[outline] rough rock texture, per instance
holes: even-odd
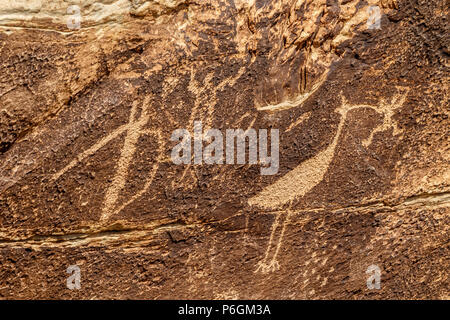
[[[154,0],[50,1],[0,0],[0,298],[118,298],[359,299],[449,299],[450,142],[448,1],[442,0]],[[206,128],[280,129],[280,167],[277,175],[260,175],[260,165],[175,165],[171,160],[171,133],[180,127],[193,131],[194,121],[201,121]],[[68,290],[66,267],[77,264],[81,270],[81,290]],[[381,268],[381,290],[368,290],[366,269],[372,264]],[[69,5],[80,5],[81,29],[68,29]],[[369,6],[380,6],[381,29],[368,28]]]

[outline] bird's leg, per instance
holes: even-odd
[[[280,215],[276,214],[276,217],[274,223],[273,222],[271,233],[265,254],[264,258],[260,261],[259,260],[258,265],[256,271],[257,272],[267,273],[269,269],[267,261],[269,260],[269,258],[274,236],[275,236],[275,232],[278,226],[279,222]]]
[[[259,262],[257,267],[256,272],[266,273],[275,271],[279,269],[279,264],[277,260],[277,256],[283,240],[285,229],[290,217],[291,212],[289,209],[287,212],[281,213],[277,215],[273,224],[269,241],[265,254],[264,258]]]
[[[288,209],[286,215],[285,213],[285,218],[283,223],[282,226],[281,233],[279,237],[277,245],[273,256],[271,261],[269,265],[272,269],[272,271],[274,271],[279,269],[279,264],[277,260],[278,253],[283,241],[286,227],[290,220],[291,211],[292,210]]]

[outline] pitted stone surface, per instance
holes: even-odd
[[[450,173],[448,9],[441,0],[383,1],[268,0],[44,1],[0,1],[0,298],[163,299],[177,298],[238,299],[448,299]],[[202,121],[204,128],[280,129],[280,167],[276,175],[260,175],[260,165],[175,165],[171,159],[171,132],[182,127],[192,132],[196,121]],[[66,289],[67,267],[78,264],[82,274],[81,290]],[[373,264],[381,268],[381,289],[372,291],[366,287],[367,268]],[[380,9],[380,28],[369,27],[371,7]],[[69,6],[78,6],[81,18],[79,28],[70,28],[74,13]]]

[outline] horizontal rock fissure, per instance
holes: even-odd
[[[16,246],[62,244],[66,244],[75,245],[77,241],[81,241],[81,246],[86,242],[98,240],[107,241],[121,241],[125,243],[133,242],[133,238],[142,237],[148,237],[155,234],[172,230],[186,229],[198,226],[212,226],[243,214],[242,212],[224,219],[205,222],[200,222],[189,224],[169,223],[157,225],[152,228],[141,228],[137,227],[133,228],[126,228],[114,230],[100,230],[89,232],[74,232],[66,234],[35,235],[25,239],[16,239],[6,238],[0,239],[0,247],[9,246]],[[359,210],[372,212],[374,210],[376,211],[405,209],[419,205],[429,208],[433,208],[440,205],[450,206],[450,192],[444,192],[442,193],[426,193],[408,197],[403,202],[393,205],[387,205],[382,201],[373,202],[359,206],[350,206],[338,208],[317,208],[292,211],[293,216],[304,213],[319,213],[324,211],[328,211],[334,213],[340,213],[341,211],[356,212]],[[239,228],[235,230],[227,230],[227,232],[243,232],[249,230],[246,228]],[[260,214],[265,215],[276,214],[285,211],[273,211],[269,212],[261,212]],[[292,222],[288,224],[296,224]],[[110,228],[115,225],[111,225]]]

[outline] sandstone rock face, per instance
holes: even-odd
[[[124,0],[78,1],[0,0],[0,297],[6,299],[52,298],[75,299],[124,298],[157,299],[449,299],[450,137],[449,122],[449,42],[448,3],[442,0],[345,0]],[[198,122],[206,129],[279,130],[279,166],[275,174],[262,175],[259,164],[174,164],[171,151],[179,143],[170,138],[177,128],[193,133]],[[71,291],[67,286],[68,266],[79,266],[81,286]],[[368,286],[373,269],[380,273],[380,289]]]

